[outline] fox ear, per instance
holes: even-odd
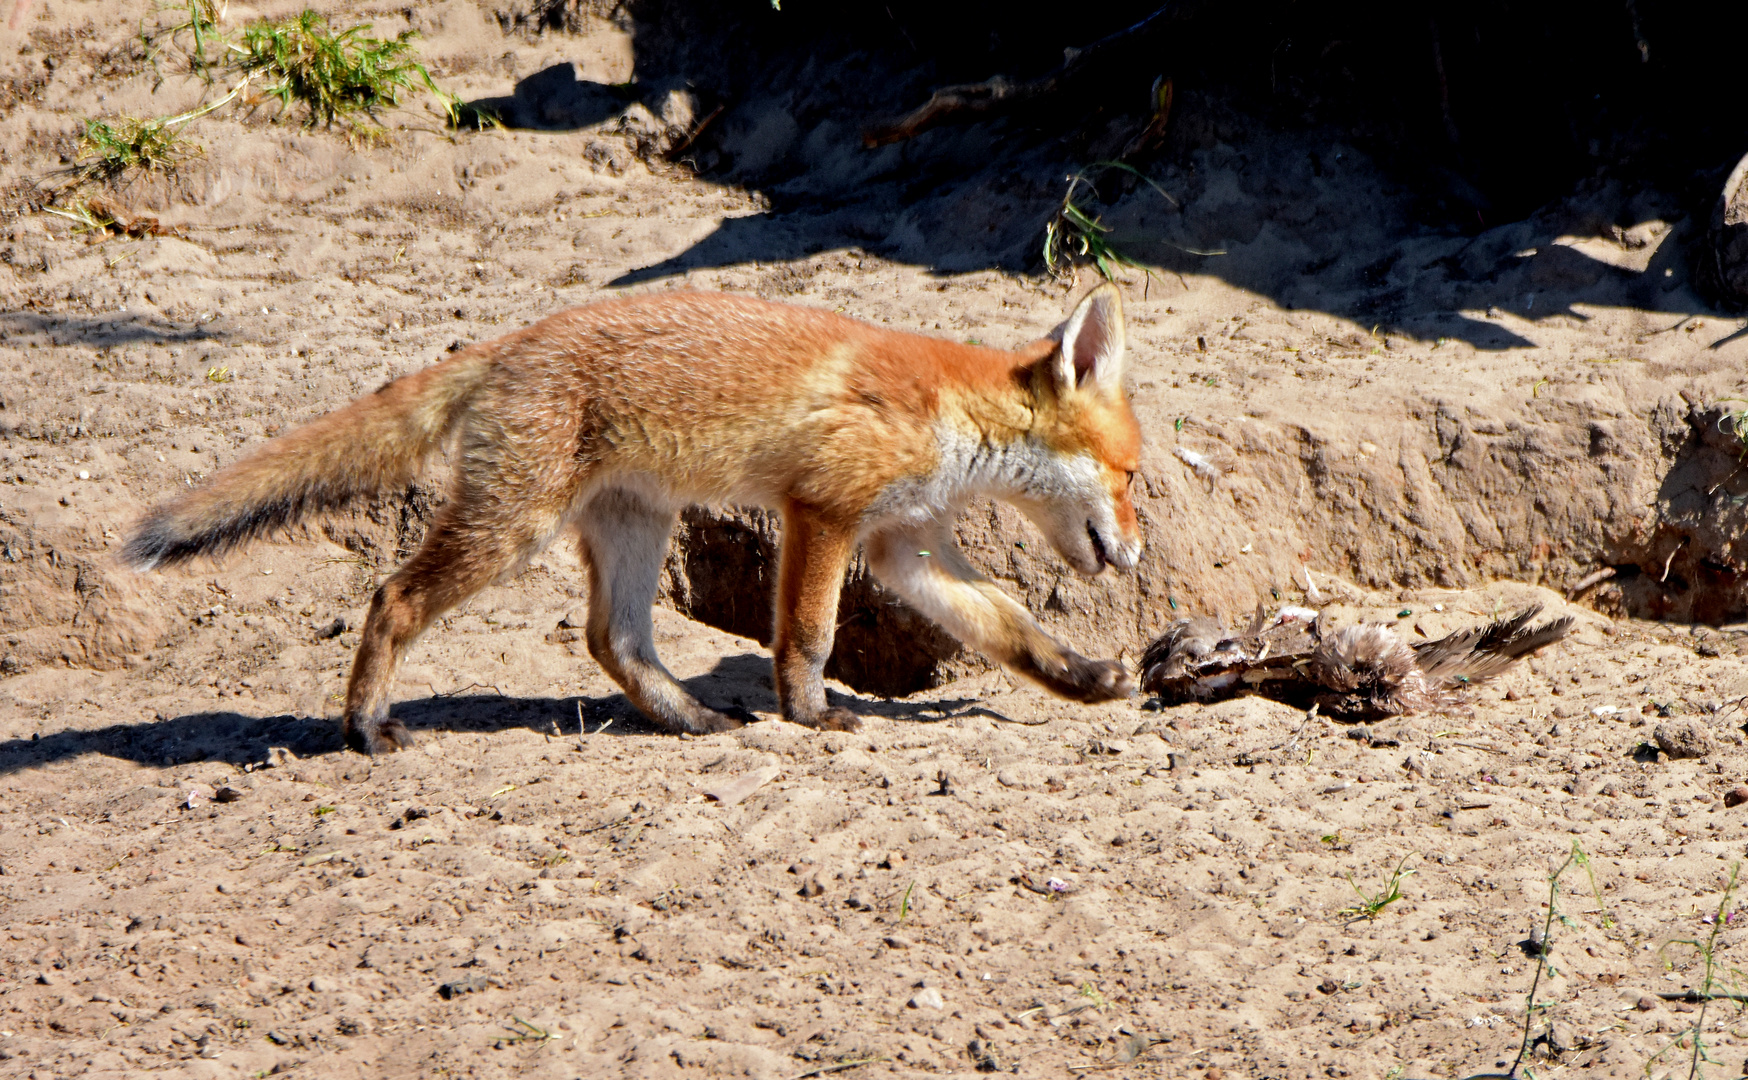
[[[1058,390],[1065,391],[1077,388],[1105,394],[1120,394],[1125,366],[1125,344],[1120,295],[1115,286],[1107,282],[1092,290],[1077,306],[1056,333],[1061,345],[1052,360]]]

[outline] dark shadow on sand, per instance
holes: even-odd
[[[0,742],[0,776],[95,754],[160,768],[216,760],[239,767],[268,760],[270,748],[285,747],[301,758],[348,754],[337,721],[284,714],[257,716],[230,709],[216,709],[152,721],[118,724],[93,730],[55,732]],[[621,694],[592,697],[523,698],[469,688],[458,694],[398,702],[390,711],[417,736],[431,732],[491,733],[519,728],[554,737],[664,735]],[[739,708],[768,715],[777,712],[777,701],[769,688],[770,660],[764,654],[747,653],[722,658],[711,672],[683,681],[689,691],[713,708]],[[944,699],[920,703],[884,701],[830,692],[831,701],[864,716],[926,723],[969,714],[1008,719],[978,705],[975,699]]]
[[[511,95],[481,98],[464,104],[464,115],[471,113],[511,129],[558,131],[578,130],[598,124],[622,112],[630,101],[636,101],[638,88],[600,83],[577,77],[575,64],[561,61],[516,82]]]
[[[1573,21],[1558,4],[1423,12],[1361,2],[1313,10],[1289,4],[1187,6],[1189,36],[1167,35],[1141,67],[1111,71],[1092,101],[1067,99],[998,119],[933,129],[898,144],[864,148],[863,129],[916,107],[937,87],[994,76],[1033,78],[1061,62],[1063,48],[1121,28],[1159,6],[1143,0],[1081,12],[1072,26],[1038,3],[1005,11],[998,35],[986,7],[898,2],[802,11],[647,0],[615,10],[634,32],[631,80],[610,86],[577,77],[578,64],[561,61],[518,81],[510,94],[474,102],[517,129],[614,131],[633,102],[655,109],[666,92],[692,92],[710,124],[687,139],[680,165],[707,182],[759,192],[768,209],[731,218],[684,250],[660,252],[610,284],[636,287],[702,269],[757,268],[833,251],[866,252],[947,275],[984,271],[1039,274],[1045,228],[1061,205],[1067,175],[1122,151],[1155,74],[1172,73],[1179,90],[1164,140],[1135,161],[1168,195],[1130,180],[1083,192],[1085,209],[1105,222],[1117,247],[1159,270],[1149,288],[1169,296],[1178,275],[1210,275],[1292,310],[1321,310],[1367,328],[1493,350],[1533,347],[1534,341],[1497,321],[1506,314],[1537,322],[1593,304],[1684,314],[1708,308],[1687,286],[1688,227],[1667,238],[1646,270],[1634,274],[1552,241],[1558,236],[1607,237],[1649,220],[1692,221],[1680,194],[1653,206],[1643,191],[1676,191],[1737,143],[1633,119],[1669,115],[1668,102],[1710,99],[1684,90],[1722,80],[1724,46],[1689,30],[1708,21],[1697,9],[1660,10],[1650,33],[1663,51],[1649,68],[1624,18]],[[1540,45],[1534,33],[1475,34],[1522,21],[1572,30]],[[1611,183],[1620,189],[1569,215],[1539,211]],[[1740,116],[1682,118],[1697,131],[1735,132]],[[1442,31],[1450,80],[1431,61]],[[1508,59],[1523,75],[1503,85],[1495,74]]]
[[[80,316],[21,311],[0,312],[0,337],[44,335],[50,345],[60,346],[78,344],[106,347],[146,343],[179,343],[222,340],[228,335],[223,328],[200,322],[184,324],[147,313],[117,313],[113,315]]]

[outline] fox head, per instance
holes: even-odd
[[[1109,567],[1131,570],[1139,559],[1142,541],[1130,489],[1139,465],[1141,431],[1124,390],[1125,348],[1120,293],[1106,282],[1089,293],[1051,336],[1058,346],[1030,369],[1033,423],[1027,439],[1030,471],[1010,500],[1028,516],[1071,566],[1086,575],[1097,575]]]

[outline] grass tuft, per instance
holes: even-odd
[[[1058,279],[1071,277],[1078,262],[1090,262],[1106,280],[1117,281],[1123,269],[1140,270],[1148,283],[1156,276],[1152,268],[1120,249],[1111,242],[1111,229],[1079,199],[1083,186],[1096,197],[1095,179],[1111,170],[1124,172],[1143,181],[1175,207],[1178,202],[1156,182],[1131,165],[1116,160],[1093,163],[1068,177],[1068,186],[1061,206],[1047,225],[1042,253],[1047,271]],[[1199,256],[1215,256],[1227,254],[1222,250],[1197,250],[1159,241],[1186,253]]]
[[[1058,278],[1070,276],[1077,262],[1091,261],[1100,275],[1115,282],[1121,268],[1137,269],[1151,278],[1152,270],[1110,243],[1111,228],[1076,199],[1083,185],[1091,190],[1097,176],[1110,169],[1119,169],[1137,176],[1143,175],[1131,166],[1117,162],[1098,162],[1070,176],[1062,205],[1047,225],[1042,255],[1048,272]]]
[[[1361,890],[1354,881],[1351,874],[1346,877],[1350,886],[1360,898],[1360,904],[1341,909],[1337,913],[1338,917],[1353,919],[1375,919],[1385,907],[1403,898],[1402,882],[1417,871],[1406,869],[1406,863],[1415,856],[1411,853],[1402,859],[1379,891],[1369,896]]]
[[[214,73],[226,61],[227,43],[218,28],[228,6],[228,0],[184,0],[180,3],[168,3],[159,7],[160,21],[157,29],[148,29],[142,24],[139,39],[147,60],[162,80],[161,59],[169,52],[179,53],[188,74],[196,75],[209,84],[214,80]],[[162,25],[162,14],[177,11],[179,20],[168,26]],[[209,49],[216,49],[216,54],[209,54]]]
[[[1734,398],[1722,398],[1719,403],[1733,403],[1744,407],[1726,410],[1720,420],[1721,429],[1731,435],[1742,445],[1744,454],[1748,454],[1748,399]]]
[[[411,29],[391,39],[371,37],[369,23],[334,32],[324,15],[309,10],[278,22],[260,22],[246,27],[232,59],[245,73],[269,80],[258,93],[279,102],[282,112],[300,105],[306,110],[305,124],[331,126],[337,121],[352,127],[373,127],[376,111],[398,105],[404,94],[425,91],[436,97],[453,123],[460,119],[458,99],[437,87],[428,70],[414,59]]]
[[[173,173],[179,165],[202,152],[201,148],[187,142],[176,128],[177,117],[140,118],[122,117],[112,121],[87,119],[73,172],[79,182],[106,182],[136,171]]]

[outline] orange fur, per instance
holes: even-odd
[[[947,630],[1059,693],[1091,701],[1128,692],[1127,677],[1115,663],[1087,660],[1051,637],[1019,606],[974,572],[951,544],[951,521],[966,498],[987,492],[1025,509],[1078,570],[1133,566],[1140,536],[1127,487],[1138,462],[1140,433],[1121,386],[1123,341],[1118,294],[1106,285],[1084,299],[1056,336],[1012,353],[891,331],[822,311],[721,294],[679,293],[612,300],[569,311],[450,358],[276,440],[148,516],[128,546],[130,561],[151,566],[218,550],[353,496],[404,483],[449,434],[456,435],[454,490],[419,551],[381,586],[372,605],[349,685],[345,720],[353,738],[372,751],[400,746],[407,734],[387,716],[387,693],[403,651],[435,618],[523,563],[565,528],[576,531],[591,577],[590,651],[640,708],[671,730],[718,730],[738,722],[695,701],[667,672],[653,650],[648,613],[676,509],[692,502],[733,502],[778,507],[786,521],[774,649],[777,688],[785,717],[820,727],[854,728],[856,717],[827,703],[820,672],[830,652],[842,573],[859,542],[884,580]]]

